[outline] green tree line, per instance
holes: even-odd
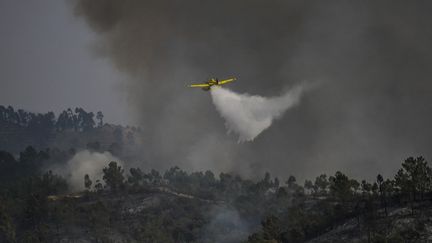
[[[68,129],[73,129],[76,131],[86,131],[95,127],[99,127],[103,126],[103,120],[104,116],[102,112],[98,111],[96,115],[92,112],[88,112],[83,109],[78,107],[74,109],[69,108],[63,111],[56,117],[55,112],[40,113],[33,113],[20,109],[16,110],[11,106],[6,107],[4,106],[0,106],[0,123],[17,125],[21,127],[28,128],[32,130],[47,131],[55,129],[60,131]]]

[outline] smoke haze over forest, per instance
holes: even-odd
[[[159,1],[69,0],[64,6],[55,1],[49,1],[51,5],[26,5],[16,2],[5,7],[0,27],[2,35],[1,45],[2,81],[6,85],[1,94],[3,104],[30,105],[60,110],[66,107],[81,106],[103,111],[109,122],[110,114],[115,114],[114,120],[118,121],[125,117],[137,118],[147,137],[143,151],[143,162],[152,167],[177,165],[191,169],[210,169],[239,172],[245,175],[263,174],[261,170],[267,170],[276,175],[282,171],[302,177],[312,177],[322,172],[331,173],[338,169],[358,177],[365,176],[371,170],[390,176],[406,156],[423,155],[429,159],[432,141],[430,93],[432,89],[430,65],[432,61],[430,15],[432,4],[426,1],[360,1],[356,2],[334,1],[216,1]],[[236,76],[238,80],[227,87],[233,91],[268,97],[280,96],[287,89],[304,81],[319,82],[319,86],[305,93],[300,103],[275,122],[252,142],[238,144],[236,136],[226,134],[223,120],[214,107],[209,93],[185,88],[188,83],[203,81],[211,77],[225,78]],[[67,16],[59,22],[53,20],[57,16]],[[38,29],[29,23],[45,27]]]
[[[148,132],[150,145],[147,149],[149,160],[162,161],[188,165],[187,157],[197,157],[191,149],[208,150],[205,145],[218,152],[203,155],[202,160],[210,160],[215,169],[236,170],[247,168],[251,171],[268,170],[272,172],[287,171],[300,175],[315,175],[320,171],[332,171],[338,168],[359,177],[372,169],[378,172],[390,173],[404,157],[414,154],[428,155],[432,137],[430,126],[432,119],[429,94],[432,90],[430,65],[432,51],[429,44],[431,40],[429,2],[379,1],[346,2],[342,1],[203,1],[114,1],[104,0],[94,1],[76,1],[75,13],[86,20],[91,28],[100,35],[96,45],[102,55],[110,57],[117,68],[129,75],[127,86],[132,104],[140,115],[141,124]],[[235,137],[226,137],[222,120],[212,107],[207,93],[184,88],[185,84],[213,77],[237,76],[240,80],[229,87],[236,91],[267,96],[276,96],[287,86],[291,86],[305,80],[322,82],[321,86],[307,94],[304,100],[252,143],[235,144]],[[221,158],[230,160],[230,163],[219,163]]]

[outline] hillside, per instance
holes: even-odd
[[[378,175],[376,182],[357,181],[338,171],[333,176],[319,175],[314,182],[306,180],[303,186],[298,184],[294,176],[290,176],[284,184],[267,173],[261,178],[245,179],[235,174],[223,173],[215,176],[212,171],[198,172],[187,172],[175,166],[161,173],[155,170],[145,171],[138,168],[130,168],[127,172],[114,160],[104,167],[100,178],[86,175],[81,179],[86,190],[70,193],[70,182],[50,171],[43,171],[44,163],[52,163],[52,151],[44,152],[28,148],[16,159],[8,152],[0,151],[0,241],[5,242],[221,242],[422,242],[431,237],[432,196],[431,169],[422,157],[406,159],[402,164],[402,168],[393,179],[385,179]],[[55,163],[63,163],[59,156]]]
[[[70,108],[56,117],[51,113],[35,114],[0,106],[0,205],[0,242],[202,242],[206,243],[215,242],[283,243],[300,242],[424,242],[432,240],[432,169],[424,157],[409,157],[402,161],[400,170],[392,177],[384,178],[379,173],[374,181],[358,180],[338,171],[331,175],[321,174],[312,180],[298,181],[295,176],[287,173],[284,179],[273,177],[266,172],[259,178],[243,178],[235,173],[221,173],[217,175],[210,171],[187,171],[175,166],[164,171],[135,167],[145,165],[135,163],[134,159],[142,153],[142,134],[139,128],[118,126],[102,123],[102,114],[98,112],[99,121],[97,125],[93,118],[93,114],[78,108],[73,112]]]
[[[329,231],[306,242],[309,243],[346,242],[428,242],[432,241],[432,203],[429,201],[418,203],[414,214],[411,208],[402,206],[398,207],[390,208],[386,217],[382,209],[380,209],[380,216],[376,218],[371,222],[366,219],[359,221],[358,218],[352,218],[336,226]]]

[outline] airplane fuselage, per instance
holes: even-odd
[[[189,87],[196,88],[201,88],[206,91],[210,90],[212,86],[220,86],[230,82],[232,82],[236,80],[236,78],[224,79],[226,80],[218,81],[220,80],[216,78],[212,78],[210,79],[204,83],[196,84],[189,85]]]
[[[217,85],[219,85],[219,80],[217,79],[212,78],[211,80],[210,78],[210,80],[206,82],[206,83],[210,86],[206,87],[201,88],[206,91],[209,91],[210,90],[212,86]]]

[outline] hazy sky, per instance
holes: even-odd
[[[111,66],[110,61],[96,56],[91,47],[94,40],[94,35],[82,20],[75,17],[70,2],[59,0],[28,1],[22,0],[0,0],[0,105],[10,105],[32,111],[45,112],[51,110],[57,112],[65,108],[79,106],[91,111],[102,110],[105,114],[106,121],[125,124],[129,122],[125,95],[121,90],[121,83],[122,76]]]

